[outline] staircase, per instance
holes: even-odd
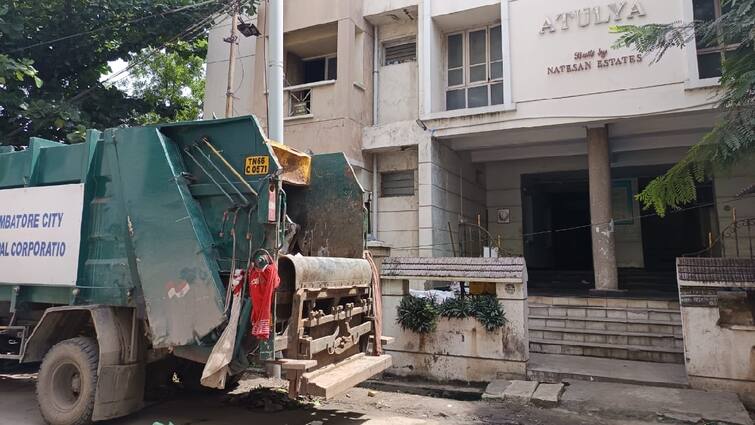
[[[573,355],[655,362],[684,364],[684,354],[680,312],[678,301],[604,298],[529,296],[529,324],[530,352],[535,353]]]

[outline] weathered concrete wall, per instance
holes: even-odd
[[[429,140],[420,146],[419,154],[420,206],[419,216],[420,230],[420,256],[453,256],[453,245],[458,245],[458,225],[460,221],[476,223],[479,215],[482,224],[486,221],[485,212],[485,193],[484,164],[472,164],[468,155],[454,151],[443,144],[433,140]],[[451,234],[447,229],[451,223]],[[453,233],[454,243],[450,242]]]
[[[442,381],[454,380],[472,382],[486,382],[498,378],[524,378],[529,357],[529,340],[527,326],[527,300],[526,285],[519,283],[498,283],[498,298],[504,309],[508,322],[503,328],[489,333],[475,318],[459,319],[440,318],[435,332],[424,335],[402,330],[396,322],[397,307],[402,297],[408,293],[409,281],[383,279],[383,335],[396,337],[394,343],[386,347],[386,352],[393,356],[393,365],[389,373],[401,376],[413,376]]]
[[[755,326],[753,322],[752,304],[743,291],[755,291],[755,283],[752,279],[752,261],[711,258],[687,258],[677,260],[677,269],[687,374],[691,387],[700,389],[736,392],[749,409],[755,409]]]
[[[378,154],[378,170],[382,173],[386,172],[411,170],[415,173],[415,188],[413,196],[405,196],[385,197],[379,194],[378,205],[378,239],[390,245],[394,256],[417,256],[419,247],[418,212],[418,165],[417,160],[418,154],[415,148],[404,151],[383,152]]]
[[[379,40],[381,44],[378,93],[378,121],[379,125],[402,121],[414,121],[418,115],[418,65],[416,61],[390,65],[385,65],[383,45],[395,41],[416,39],[417,28],[416,21],[407,21],[383,25],[379,26]]]
[[[381,125],[384,124],[403,121],[409,121],[413,122],[417,115],[418,102],[417,89],[417,62],[407,62],[405,63],[390,65],[381,67],[380,73],[379,86],[380,93],[379,97],[378,120]]]

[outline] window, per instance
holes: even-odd
[[[384,66],[398,64],[408,62],[416,62],[416,41],[413,40],[409,42],[405,41],[401,42],[386,43],[384,46]]]
[[[724,40],[720,39],[715,40],[703,39],[700,35],[696,35],[697,64],[698,72],[698,77],[702,79],[721,77],[721,63],[726,54],[730,54],[739,46],[736,44],[726,44]],[[702,21],[709,22],[719,18],[722,14],[728,12],[729,4],[722,5],[720,0],[693,0],[693,16],[696,21]]]
[[[389,172],[381,173],[381,190],[380,197],[386,197],[409,196],[414,196],[414,170],[406,170],[408,171]]]
[[[304,70],[304,83],[311,83],[328,80],[335,80],[337,75],[337,58],[334,56],[303,60]]]
[[[501,26],[497,25],[448,35],[447,40],[447,71],[446,110],[451,110],[504,104],[503,72],[503,59]]]

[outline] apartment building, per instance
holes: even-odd
[[[715,18],[721,11],[719,0],[625,1],[603,0],[285,0],[284,28],[286,87],[285,143],[307,152],[345,151],[365,188],[371,192],[372,233],[393,248],[393,255],[417,256],[482,255],[492,252],[526,257],[531,291],[576,288],[675,291],[674,262],[678,255],[704,250],[735,217],[755,216],[755,201],[738,199],[736,194],[755,180],[752,167],[744,167],[697,186],[698,203],[662,218],[642,209],[634,197],[651,179],[662,174],[712,127],[720,112],[714,109],[721,58],[727,46],[691,46],[668,52],[661,62],[630,50],[614,48],[613,25],[659,23]],[[265,2],[253,20],[264,36],[239,40],[235,81],[236,115],[255,114],[266,126],[265,41]],[[207,64],[207,95],[204,114],[223,116],[229,45],[223,41],[229,30],[227,21],[212,29]]]

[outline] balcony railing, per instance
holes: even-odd
[[[331,100],[334,94],[334,88],[335,80],[327,80],[317,82],[291,86],[284,88],[287,115],[288,119],[320,117],[325,117],[330,109],[326,106],[332,103]]]

